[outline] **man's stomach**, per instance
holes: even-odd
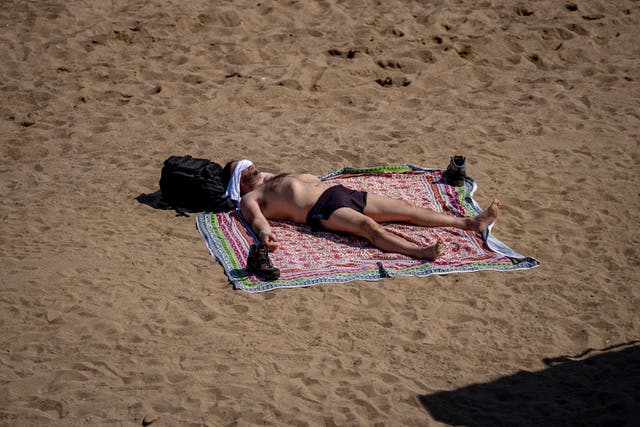
[[[308,213],[317,201],[320,196],[328,187],[324,184],[320,186],[314,185],[305,186],[289,194],[288,197],[273,197],[263,211],[263,213],[267,219],[282,220],[290,221],[302,224],[306,222],[306,218]]]

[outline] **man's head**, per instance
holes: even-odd
[[[241,194],[244,194],[254,189],[262,183],[261,178],[261,174],[257,167],[253,164],[242,171],[241,175],[240,186]]]
[[[251,191],[261,183],[261,176],[260,172],[250,160],[241,160],[239,161],[231,161],[226,164],[222,172],[222,178],[223,182],[227,183],[227,189],[225,195],[236,201],[240,199],[241,195]]]

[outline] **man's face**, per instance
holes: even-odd
[[[261,183],[261,175],[258,169],[254,164],[241,172],[240,187],[242,193],[248,192],[252,190]]]

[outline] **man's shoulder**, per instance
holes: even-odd
[[[300,174],[296,175],[299,180],[306,182],[315,182],[319,181],[319,178],[316,176],[311,174],[305,173],[304,174]]]
[[[258,187],[246,193],[242,196],[242,201],[245,202],[258,202],[261,200],[262,188],[263,187]]]

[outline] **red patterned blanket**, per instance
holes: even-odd
[[[248,274],[245,270],[249,247],[257,240],[239,212],[219,214],[203,213],[197,216],[197,224],[213,256],[222,264],[228,277],[236,288],[254,292],[286,287],[306,286],[325,283],[342,283],[354,280],[374,280],[401,275],[423,276],[483,270],[511,270],[533,268],[539,264],[535,259],[520,255],[492,236],[489,229],[483,234],[451,228],[430,228],[401,224],[383,224],[386,229],[420,245],[429,245],[440,239],[445,243],[443,253],[435,262],[421,261],[398,254],[382,252],[364,240],[353,236],[329,232],[312,232],[308,226],[284,222],[270,222],[279,242],[279,249],[269,255],[272,263],[282,271],[279,280],[266,282]],[[471,197],[477,186],[469,177],[463,186],[454,187],[443,181],[443,170],[427,169],[409,165],[360,169],[344,168],[322,177],[328,184],[342,184],[350,188],[410,201],[418,205],[454,216],[471,216],[480,213],[481,209]]]

